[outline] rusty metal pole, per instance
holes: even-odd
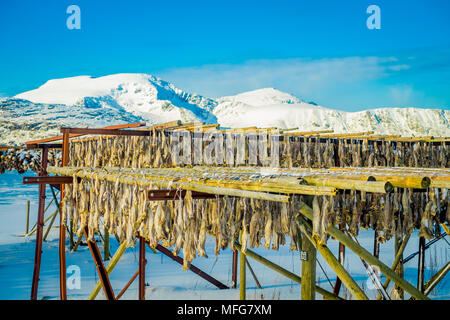
[[[341,243],[339,243],[339,251],[338,260],[340,264],[344,266],[345,254],[345,246]],[[339,295],[340,290],[342,283],[341,279],[338,277],[337,276],[333,292],[335,295]]]
[[[118,295],[117,294],[116,300],[119,300],[129,287],[134,281],[138,276],[139,274],[139,268],[132,277],[124,287]]]
[[[375,229],[374,234],[374,244],[373,253],[374,257],[379,258],[380,245],[378,239],[378,233]],[[374,269],[374,272],[377,277],[378,275],[377,269]]]
[[[66,275],[66,268],[65,245],[65,227],[62,219],[62,215],[60,214],[59,242],[59,259],[60,265],[59,263],[60,269],[60,300],[67,300]],[[67,166],[68,162],[69,150],[69,131],[65,129],[62,129],[63,133],[62,156],[62,166]],[[64,184],[61,184],[60,193],[61,200],[60,203],[63,203],[64,191]]]
[[[198,268],[191,264],[188,264],[188,269],[193,272],[220,289],[229,289],[228,287],[219,281]],[[174,255],[170,250],[159,244],[153,249],[156,249],[176,262],[182,265],[183,265],[184,261],[183,258]]]
[[[341,265],[344,266],[345,256],[345,247],[340,241],[339,243],[339,249],[338,260]],[[335,295],[339,295],[340,290],[342,283],[341,279],[338,277],[337,276],[333,292]],[[340,225],[339,223],[340,230],[345,230],[345,223],[341,223]]]
[[[39,184],[39,198],[38,215],[36,227],[36,235],[35,256],[34,269],[33,274],[31,296],[31,300],[36,300],[37,298],[38,286],[40,270],[42,251],[42,242],[44,221],[45,201],[45,194],[46,184]],[[42,176],[47,176],[48,152],[48,148],[43,146],[42,151],[41,169],[40,174]]]
[[[424,292],[424,275],[425,255],[425,238],[420,236],[419,241],[419,247],[418,268],[418,274],[417,287],[420,292]]]
[[[237,287],[237,275],[238,255],[238,251],[236,250],[233,251],[232,269],[232,288],[236,289]]]
[[[139,300],[145,300],[145,268],[146,264],[145,249],[145,240],[143,237],[139,236]]]
[[[105,296],[107,300],[115,300],[113,288],[112,288],[107,271],[103,263],[101,254],[95,241],[87,240],[90,251],[93,258],[95,262],[100,279],[104,292]],[[88,239],[89,230],[87,226],[84,230],[84,235],[86,239]]]
[[[374,246],[373,253],[374,257],[379,258],[379,252],[380,248],[378,240],[378,233],[376,230],[374,233]]]
[[[402,241],[402,235],[401,237],[397,231],[395,234],[395,255],[396,257],[401,247],[402,242],[408,241],[407,240],[406,236]],[[403,266],[403,253],[402,253],[398,264],[394,271],[401,277],[403,278],[404,269]],[[404,299],[404,290],[398,286],[394,284],[394,289],[397,294],[399,299],[402,300]]]

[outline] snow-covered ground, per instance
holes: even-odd
[[[34,259],[34,237],[26,238],[16,236],[24,233],[26,217],[26,201],[31,199],[30,228],[36,220],[37,202],[37,186],[23,186],[21,177],[33,174],[19,175],[15,173],[0,174],[0,299],[29,299]],[[196,275],[189,271],[182,271],[181,266],[160,253],[154,253],[147,248],[146,281],[148,285],[146,292],[146,299],[166,299],[177,300],[200,299],[239,299],[239,293],[237,289],[220,290]],[[247,275],[247,298],[252,299],[298,299],[300,295],[300,285],[280,275],[255,261],[250,259],[250,263],[256,274],[263,288],[259,290],[249,271]],[[57,228],[44,244],[38,296],[39,299],[59,299],[59,277]],[[67,266],[75,265],[79,267],[81,272],[81,288],[68,290],[68,299],[86,299],[98,279],[95,267],[87,247],[83,246],[75,253],[66,252]],[[227,285],[231,285],[231,272],[232,254],[229,249],[223,251],[216,257],[214,253],[214,239],[208,237],[207,248],[208,258],[197,258],[192,263]],[[111,283],[117,295],[138,268],[138,251],[136,246],[127,250],[111,275]],[[301,273],[301,264],[298,252],[290,252],[288,246],[284,246],[277,251],[260,248],[254,250],[274,262],[297,274]],[[450,259],[450,247],[443,239],[426,252],[426,280]],[[370,297],[375,297],[378,291],[371,289],[370,281],[359,258],[347,250],[345,266]],[[430,296],[433,299],[450,299],[450,276],[448,273]],[[393,261],[393,240],[381,245],[380,258],[389,266]],[[405,274],[408,281],[415,284],[417,277],[417,257],[406,264]],[[374,232],[362,230],[358,239],[362,245],[371,251]],[[418,233],[414,233],[405,250],[405,257],[418,249]],[[138,284],[135,280],[122,299],[137,299]],[[317,282],[325,288],[331,290],[325,275],[318,265],[317,274]],[[320,255],[318,260],[333,284],[336,276]],[[329,239],[329,248],[336,254],[338,246],[336,241]],[[112,237],[112,252],[119,246]],[[104,299],[102,291],[97,298]],[[55,211],[52,206],[50,212]]]
[[[393,108],[381,108],[356,112],[346,112],[327,108],[300,99],[290,94],[271,88],[265,88],[230,96],[213,99],[178,89],[172,84],[148,74],[115,74],[102,77],[81,76],[69,78],[49,80],[39,88],[7,98],[0,98],[0,144],[21,144],[28,140],[58,134],[61,126],[66,125],[82,127],[93,127],[142,121],[153,124],[177,120],[185,122],[202,121],[208,124],[217,123],[224,127],[245,127],[249,126],[291,128],[298,127],[300,131],[332,129],[337,133],[346,132],[373,131],[377,134],[400,134],[406,136],[429,136],[446,137],[450,136],[450,111],[445,109]]]

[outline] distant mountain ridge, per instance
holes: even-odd
[[[450,111],[437,109],[403,108],[383,108],[354,112],[344,112],[323,107],[311,102],[306,102],[290,94],[271,88],[265,88],[230,96],[213,99],[181,90],[170,83],[148,74],[115,74],[102,77],[82,76],[50,80],[36,89],[22,93],[14,97],[0,99],[0,144],[19,144],[31,139],[57,134],[61,125],[98,127],[114,124],[143,121],[152,124],[178,120],[185,122],[202,121],[208,124],[217,123],[225,127],[246,127],[251,126],[289,128],[298,127],[302,130],[313,130],[332,129],[336,132],[348,132],[373,131],[378,134],[398,134],[406,136],[450,136]]]

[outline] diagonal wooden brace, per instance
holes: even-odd
[[[96,241],[88,240],[87,241],[89,248],[94,259],[103,289],[107,300],[115,300],[114,292],[110,282],[108,274],[105,268],[103,263],[101,254],[99,249],[95,242]],[[86,239],[88,239],[88,229],[86,226],[84,230],[84,235]]]
[[[408,282],[399,276],[391,269],[386,265],[372,255],[372,254],[348,237],[342,232],[335,227],[331,225],[328,229],[328,233],[337,240],[342,243],[348,248],[350,249],[368,263],[374,266],[377,266],[384,275],[389,278],[399,286],[417,299],[425,300],[429,300],[429,298]],[[312,209],[303,202],[299,212],[308,218],[312,221],[313,215]]]

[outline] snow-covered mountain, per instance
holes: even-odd
[[[400,134],[404,136],[450,136],[450,110],[410,108],[382,108],[356,112],[344,112],[323,107],[311,102],[307,103],[293,96],[271,88],[266,88],[232,96],[219,98],[217,107],[213,111],[222,126],[237,127],[246,127],[251,126],[289,128],[299,127],[301,131],[332,129],[337,133],[346,132],[354,132],[373,131],[377,134]]]
[[[102,77],[79,76],[69,78],[50,80],[37,89],[20,94],[15,97],[37,103],[54,104],[63,104],[69,106],[79,106],[88,108],[97,107],[111,108],[120,111],[126,111],[146,119],[152,123],[159,123],[175,120],[190,121],[199,120],[209,123],[216,123],[217,119],[209,112],[215,107],[216,101],[197,95],[188,93],[176,88],[171,84],[148,74],[116,74]]]
[[[116,74],[102,77],[81,76],[69,78],[50,80],[37,89],[22,93],[14,97],[0,99],[0,144],[20,144],[28,140],[58,134],[60,125],[84,127],[95,127],[132,122],[144,121],[150,124],[179,120],[184,122],[201,121],[208,123],[218,123],[224,127],[244,127],[251,126],[289,128],[298,127],[302,130],[311,130],[332,129],[338,132],[373,131],[380,134],[399,134],[407,136],[450,136],[450,110],[407,108],[384,108],[355,112],[346,112],[325,108],[272,88],[267,88],[219,98],[212,99],[180,90],[170,83],[147,74]]]

